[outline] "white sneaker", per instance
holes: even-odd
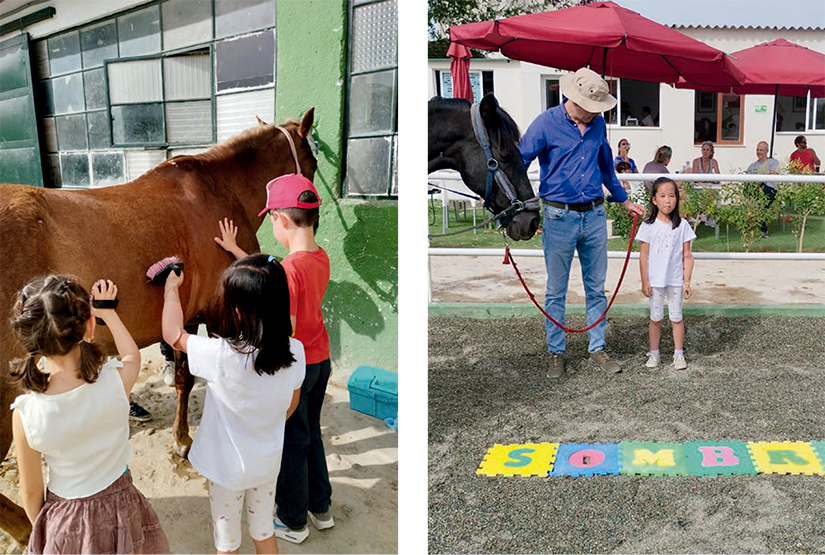
[[[673,365],[675,369],[679,370],[687,368],[687,364],[684,355],[674,355],[673,360]]]
[[[175,384],[175,366],[174,362],[166,361],[164,365],[162,373],[162,377],[164,382],[166,386],[173,387]]]
[[[660,360],[660,355],[656,354],[648,353],[648,359],[645,366],[649,368],[655,368],[659,366]]]
[[[275,528],[275,533],[277,537],[295,544],[300,544],[308,537],[309,533],[308,527],[304,526],[298,530],[294,530],[285,525],[277,516],[273,516],[273,524]]]
[[[319,513],[315,513],[308,511],[308,515],[313,524],[317,530],[323,530],[331,528],[334,526],[334,520],[332,516],[329,512]]]

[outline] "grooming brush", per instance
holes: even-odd
[[[184,262],[179,258],[174,256],[162,259],[151,266],[146,273],[147,278],[155,285],[164,285],[170,272],[174,271],[179,277],[184,267]]]

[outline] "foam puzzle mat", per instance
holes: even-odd
[[[676,476],[705,476],[770,474],[825,475],[825,441],[771,442],[713,441],[671,442],[625,441],[617,443],[537,443],[496,445],[489,449],[476,473],[489,476],[583,476],[606,475]]]

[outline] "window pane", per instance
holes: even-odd
[[[545,80],[545,109],[548,109],[558,105],[561,103],[560,85],[558,79],[552,78]]]
[[[120,57],[124,58],[160,52],[160,29],[159,10],[156,5],[145,10],[129,14],[118,18],[118,30],[120,42]]]
[[[805,130],[805,117],[806,97],[777,96],[776,131],[792,132]]]
[[[812,129],[819,129],[817,130],[825,129],[825,98],[819,98],[817,99],[811,99],[813,104],[814,108],[812,116],[813,121],[812,124]]]
[[[76,115],[56,117],[56,122],[59,148],[61,151],[72,150],[87,150],[88,146],[86,126],[86,118],[85,114],[80,114]]]
[[[158,101],[162,100],[161,59],[147,59],[128,62],[111,63],[107,65],[109,81],[109,97],[112,104],[135,102]]]
[[[84,86],[86,106],[87,111],[106,107],[106,89],[103,68],[90,71],[84,72]]]
[[[717,97],[717,93],[700,91],[696,91],[695,96],[694,119],[695,124],[694,135],[694,142],[699,143],[707,141],[717,141],[717,111],[716,107]]]
[[[80,36],[82,52],[83,68],[102,66],[104,59],[118,58],[117,33],[116,26],[114,21],[110,21],[81,31]]]
[[[7,142],[29,140],[36,139],[37,133],[35,122],[31,119],[32,115],[28,107],[30,100],[27,96],[20,96],[16,97],[10,97],[0,101],[0,142]]]
[[[20,44],[14,46],[0,49],[0,92],[4,92],[26,87],[29,85],[27,66],[27,58],[29,54],[27,49],[24,50]]]
[[[275,45],[273,32],[268,31],[263,33],[235,40],[222,41],[216,45],[216,68],[217,90],[222,91],[235,88],[246,88],[274,83],[274,63]]]
[[[63,186],[90,186],[88,154],[83,154],[63,154],[60,156],[61,166],[61,180]]]
[[[652,83],[637,81],[629,79],[620,79],[620,89],[621,111],[616,122],[625,125],[634,126],[633,119],[637,121],[635,125],[652,127],[660,125],[660,101],[659,97],[660,87],[659,83]]]
[[[199,98],[210,98],[210,57],[208,51],[203,51],[195,54],[190,54],[165,58],[163,62],[164,66],[164,84],[166,100],[175,100]]]
[[[112,106],[112,123],[113,143],[118,144],[156,143],[164,141],[163,115],[163,109],[161,104],[134,104],[136,105]]]
[[[394,132],[395,95],[394,86],[394,79],[395,71],[394,71],[355,76],[351,79],[350,107],[350,135],[354,135],[381,132]]]
[[[392,166],[392,183],[391,194],[398,196],[398,136],[395,136],[393,143]]]
[[[48,40],[51,75],[77,70],[81,68],[81,59],[79,38],[78,33],[75,31]]]
[[[190,45],[202,43],[208,41],[212,38],[212,9],[210,0],[170,0],[162,5],[163,33],[164,50],[168,51]]]
[[[721,97],[722,110],[721,133],[721,141],[739,141],[741,136],[741,99],[739,95],[723,94]]]
[[[274,118],[274,87],[239,93],[222,95],[216,98],[217,136],[217,141],[221,142],[256,125],[255,115],[267,122],[272,122]]]
[[[102,186],[119,184],[124,182],[124,163],[123,154],[119,153],[92,153],[92,172],[95,186]]]
[[[95,150],[111,148],[111,139],[110,134],[108,113],[104,110],[99,112],[91,112],[87,114],[89,142],[89,148]]]
[[[130,181],[135,179],[161,162],[166,158],[166,150],[129,150],[125,152],[126,162],[126,167],[127,171],[125,179]]]
[[[271,0],[215,0],[215,19],[216,39],[232,35],[236,35],[252,31],[275,26],[275,2]]]
[[[391,138],[387,137],[383,138],[358,139],[348,140],[347,163],[347,172],[346,177],[348,193],[358,195],[386,195],[389,188],[389,167],[391,148]]]
[[[357,7],[353,11],[352,68],[352,72],[366,71],[397,65],[397,6],[395,0],[389,0],[383,2]]]
[[[59,114],[80,112],[84,110],[84,96],[82,78],[82,73],[76,73],[63,77],[59,77],[52,80],[55,113]]]
[[[210,101],[171,103],[166,105],[166,125],[168,142],[173,143],[189,142],[194,143],[212,143],[212,114]]]

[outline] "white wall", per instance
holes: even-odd
[[[645,163],[651,160],[656,149],[663,144],[671,146],[674,152],[670,167],[671,171],[681,170],[684,163],[700,156],[700,147],[694,145],[694,92],[690,90],[679,90],[666,85],[660,85],[660,128],[608,126],[608,138],[614,153],[620,138],[627,138],[631,144],[630,155],[641,169]],[[501,106],[511,114],[523,132],[543,108],[542,77],[561,74],[558,70],[524,62],[502,59],[472,59],[470,70],[494,70],[495,92]],[[773,112],[773,95],[746,95],[744,99],[742,127],[744,135],[743,145],[715,145],[715,156],[723,173],[738,173],[756,159],[755,146],[761,140],[770,141]],[[724,51],[733,52],[781,37],[819,52],[825,52],[825,33],[819,30],[715,29],[678,29],[686,34]],[[774,156],[784,165],[794,148],[793,141],[799,132],[777,132],[774,144]],[[810,147],[815,149],[822,158],[825,153],[825,131],[805,132]],[[430,95],[435,95],[434,69],[449,71],[449,60],[431,60],[428,65],[430,69],[429,84]],[[765,106],[765,112],[756,112],[757,107]]]

